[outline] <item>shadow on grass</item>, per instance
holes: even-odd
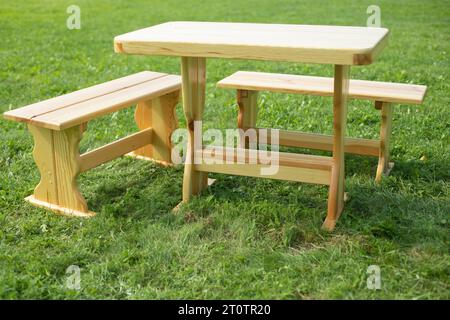
[[[164,167],[151,162],[146,162],[141,160],[127,159],[121,159],[106,167],[102,167],[88,173],[80,179],[83,184],[83,193],[87,199],[88,205],[93,211],[118,217],[131,217],[136,218],[143,217],[156,219],[162,215],[168,212],[179,203],[181,199],[182,177],[182,168],[170,167]]]
[[[394,167],[390,174],[403,180],[412,181],[420,180],[428,182],[432,181],[435,182],[439,181],[446,182],[450,181],[450,160],[446,161],[443,159],[428,159],[424,161],[418,160],[407,160],[409,161],[398,160],[393,157]],[[356,174],[357,175],[371,177],[371,179],[375,179],[376,172],[378,161],[378,157],[370,157],[354,155],[346,155],[346,172],[348,176]]]
[[[401,246],[413,246],[428,241],[447,241],[446,231],[449,227],[446,215],[450,210],[449,204],[442,198],[428,196],[405,186],[402,177],[417,165],[399,162],[394,177],[385,178],[380,185],[374,183],[374,169],[377,159],[357,156],[349,156],[347,171],[351,176],[347,181],[347,190],[350,196],[334,234],[362,234],[381,239],[387,239]],[[213,174],[217,181],[212,187],[208,188],[202,196],[194,198],[186,207],[186,215],[196,214],[198,218],[206,218],[222,210],[229,210],[229,220],[240,217],[252,220],[265,230],[274,226],[281,229],[286,225],[298,225],[299,234],[320,232],[321,223],[326,216],[328,187],[275,180]],[[175,219],[171,212],[181,199],[182,181],[183,171],[182,167],[166,168],[150,163],[125,159],[95,170],[83,177],[83,189],[91,209],[99,213],[108,215],[118,219],[132,217],[135,221],[144,220]],[[426,171],[433,170],[434,162],[419,165]],[[309,242],[322,241],[313,236]],[[304,244],[309,241],[302,238]]]
[[[377,238],[387,239],[401,246],[414,246],[435,240],[448,241],[447,231],[449,226],[447,215],[450,210],[450,205],[444,198],[424,197],[414,193],[397,185],[393,186],[387,181],[380,185],[360,183],[351,183],[346,186],[350,196],[338,226],[343,232],[360,233],[373,236]]]
[[[450,181],[450,160],[446,161],[442,161],[439,159],[430,159],[423,161],[418,160],[402,161],[396,161],[394,169],[392,172],[393,176],[400,178],[404,180],[421,180],[427,182],[446,182]]]

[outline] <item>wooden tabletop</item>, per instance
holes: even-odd
[[[114,42],[115,52],[130,54],[227,58],[287,61],[311,63],[355,65],[370,64],[386,45],[389,31],[384,28],[306,25],[272,24],[239,23],[202,22],[169,22],[142,29],[115,37]]]

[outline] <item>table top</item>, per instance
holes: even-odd
[[[281,24],[239,23],[212,22],[168,22],[121,35],[115,37],[114,42],[115,52],[130,54],[200,57],[231,58],[258,60],[267,60],[330,64],[355,65],[371,64],[387,43],[389,31],[384,28],[333,26]]]

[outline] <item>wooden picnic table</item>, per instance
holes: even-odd
[[[197,22],[169,22],[114,37],[115,52],[127,54],[177,56],[181,57],[181,65],[183,106],[189,132],[187,160],[185,167],[183,186],[183,201],[187,201],[207,187],[207,172],[218,172],[254,176],[261,176],[255,169],[259,165],[253,165],[238,169],[235,165],[195,164],[190,160],[198,150],[194,150],[194,121],[201,121],[205,102],[206,58],[231,58],[329,64],[334,65],[333,126],[333,157],[324,157],[305,155],[280,154],[280,170],[274,178],[315,183],[329,184],[328,212],[323,227],[332,230],[343,209],[344,203],[344,143],[346,124],[350,66],[371,64],[387,43],[388,30],[383,28],[273,24]]]

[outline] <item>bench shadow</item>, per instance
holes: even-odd
[[[210,188],[210,193],[215,195],[215,198],[230,201],[237,201],[262,200],[270,202],[279,202],[285,204],[290,202],[291,196],[299,197],[296,202],[302,202],[303,205],[310,207],[318,206],[317,197],[320,198],[327,192],[324,186],[308,184],[302,184],[298,182],[285,181],[279,180],[265,179],[261,186],[256,186],[256,181],[261,178],[225,175],[219,174],[214,176],[217,180]],[[300,189],[308,194],[304,195],[294,192]],[[316,192],[316,197],[309,197],[311,192]]]
[[[391,186],[386,187],[364,179],[358,179],[347,183],[347,190],[350,195],[342,215],[334,232],[330,233],[320,230],[321,224],[326,215],[327,205],[327,188],[318,186],[272,180],[265,187],[274,187],[272,192],[255,195],[254,181],[250,178],[244,177],[230,177],[222,175],[217,175],[218,181],[210,188],[218,207],[227,202],[232,202],[237,206],[246,207],[245,203],[252,202],[252,206],[257,206],[266,202],[278,204],[267,208],[269,210],[275,210],[279,208],[285,213],[289,210],[294,210],[295,219],[290,217],[278,227],[283,232],[283,224],[298,223],[299,235],[294,246],[300,248],[312,245],[319,245],[328,239],[341,235],[372,238],[387,241],[399,247],[411,248],[427,244],[431,246],[441,246],[448,238],[447,231],[450,226],[446,215],[450,210],[450,204],[441,199],[423,196],[420,197],[409,191],[397,192],[393,191]],[[362,246],[370,252],[372,244],[371,240],[363,240]],[[261,217],[252,216],[257,222],[268,221]],[[279,214],[274,214],[269,219],[278,218]],[[253,207],[247,206],[249,211],[244,214],[249,214]],[[298,186],[302,185],[299,191]]]
[[[406,161],[402,160],[397,160],[393,156],[394,167],[390,173],[390,175],[407,181],[415,181],[419,180],[428,182],[431,181],[450,181],[450,162],[441,161],[440,159],[428,159],[424,161],[418,160],[410,160]],[[347,175],[358,175],[370,177],[374,180],[377,168],[378,158],[354,155],[346,155],[346,171]]]
[[[358,233],[388,240],[402,247],[410,247],[420,245],[428,241],[443,241],[448,238],[447,231],[449,226],[447,215],[450,210],[450,204],[442,198],[419,196],[409,191],[397,190],[391,187],[380,186],[372,183],[361,183],[357,182],[346,186],[351,198],[346,204],[343,215],[339,222],[339,229],[346,233]]]
[[[417,192],[413,189],[398,190],[403,188],[396,182],[400,179],[415,186],[420,180],[424,183],[448,181],[449,166],[438,161],[397,161],[391,174],[396,178],[390,181],[383,180],[380,185],[374,182],[378,159],[374,157],[369,157],[354,155],[346,155],[347,175],[356,177],[356,179],[348,179],[347,188],[349,199],[346,203],[344,213],[338,224],[334,234],[353,234],[358,233],[381,239],[386,239],[400,246],[411,247],[423,244],[424,241],[444,241],[449,226],[446,212],[450,212],[450,203],[445,202],[443,197],[439,198],[421,192],[422,187],[418,186]],[[241,203],[257,201],[278,203],[282,206],[298,207],[298,211],[307,211],[317,223],[317,230],[326,215],[328,187],[276,180],[269,180],[261,186],[255,184],[255,178],[217,175],[218,180],[209,190],[217,201]],[[299,212],[300,219],[304,220],[306,216]],[[444,194],[445,190],[436,190],[438,194]],[[323,241],[316,237],[312,242]],[[440,183],[434,188],[444,188]],[[263,192],[264,188],[273,192]],[[256,191],[262,191],[259,196]]]
[[[338,234],[360,234],[388,240],[401,246],[409,247],[422,244],[425,240],[438,241],[444,238],[449,226],[445,214],[450,211],[450,205],[441,198],[418,196],[409,190],[396,193],[397,184],[388,183],[374,184],[377,159],[350,155],[347,162],[348,174],[363,177],[348,180],[347,189],[350,196],[336,230],[331,236]],[[181,199],[183,170],[182,166],[166,168],[150,162],[125,159],[118,159],[105,166],[87,172],[81,179],[82,188],[91,210],[117,218],[130,217],[134,219],[167,219],[168,215]],[[197,213],[197,207],[213,205],[201,215],[210,215],[215,208],[229,202],[246,210],[247,204],[264,207],[266,203],[275,203],[271,208],[283,208],[287,210],[295,210],[296,221],[314,220],[314,224],[298,227],[306,232],[317,233],[326,214],[328,188],[323,186],[267,179],[256,182],[257,178],[211,174],[217,180],[203,195],[190,203],[191,208]],[[418,178],[407,175],[418,169],[433,172],[437,166],[447,167],[433,162],[417,163],[399,161],[392,172],[396,177],[413,180]],[[301,239],[299,246],[323,242],[323,237],[313,237],[308,239]],[[203,201],[212,196],[214,202]],[[436,180],[446,180],[445,176]]]
[[[122,159],[115,160],[108,164],[89,171],[80,177],[81,188],[91,210],[100,214],[106,214],[118,217],[124,217],[133,216],[133,218],[157,218],[172,210],[181,200],[182,181],[183,171],[181,167],[165,167],[149,161],[132,159]]]

